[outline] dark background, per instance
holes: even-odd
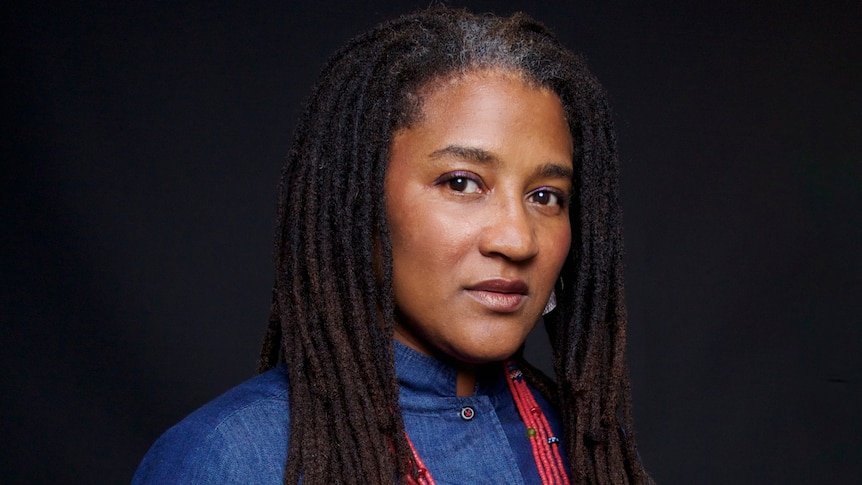
[[[349,38],[379,21],[428,2],[280,2],[227,6],[205,2],[106,2],[78,5],[4,6],[1,17],[4,85],[0,331],[2,374],[0,457],[3,483],[125,483],[156,436],[195,408],[252,374],[269,307],[276,182],[299,108],[326,56]],[[507,13],[522,8],[552,27],[567,44],[585,53],[609,92],[615,111],[623,163],[622,197],[625,209],[630,330],[629,349],[638,436],[643,460],[660,483],[858,483],[862,474],[862,330],[859,313],[862,290],[862,43],[860,2],[617,2],[547,2],[539,4],[467,1],[473,10]]]

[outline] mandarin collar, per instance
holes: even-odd
[[[394,339],[396,375],[401,389],[402,396],[415,394],[419,395],[443,397],[456,397],[456,384],[457,370],[449,364],[421,353]],[[507,391],[505,380],[505,371],[502,362],[495,362],[477,367],[477,383],[473,396],[491,396]]]

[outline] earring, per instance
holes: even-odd
[[[556,305],[556,291],[552,289],[552,292],[548,301],[542,313],[543,316],[555,309]]]
[[[556,298],[556,289],[554,289],[551,294],[542,314],[543,316],[547,314],[556,308],[557,303]],[[564,285],[562,275],[559,279],[560,292],[564,289]]]

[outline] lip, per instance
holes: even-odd
[[[465,288],[468,295],[491,311],[503,313],[510,313],[518,311],[523,305],[529,292],[529,288],[527,284],[521,280],[489,279],[467,287]]]

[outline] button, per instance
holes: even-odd
[[[467,421],[472,420],[475,416],[475,411],[473,407],[469,406],[466,406],[461,409],[460,414],[461,418]]]

